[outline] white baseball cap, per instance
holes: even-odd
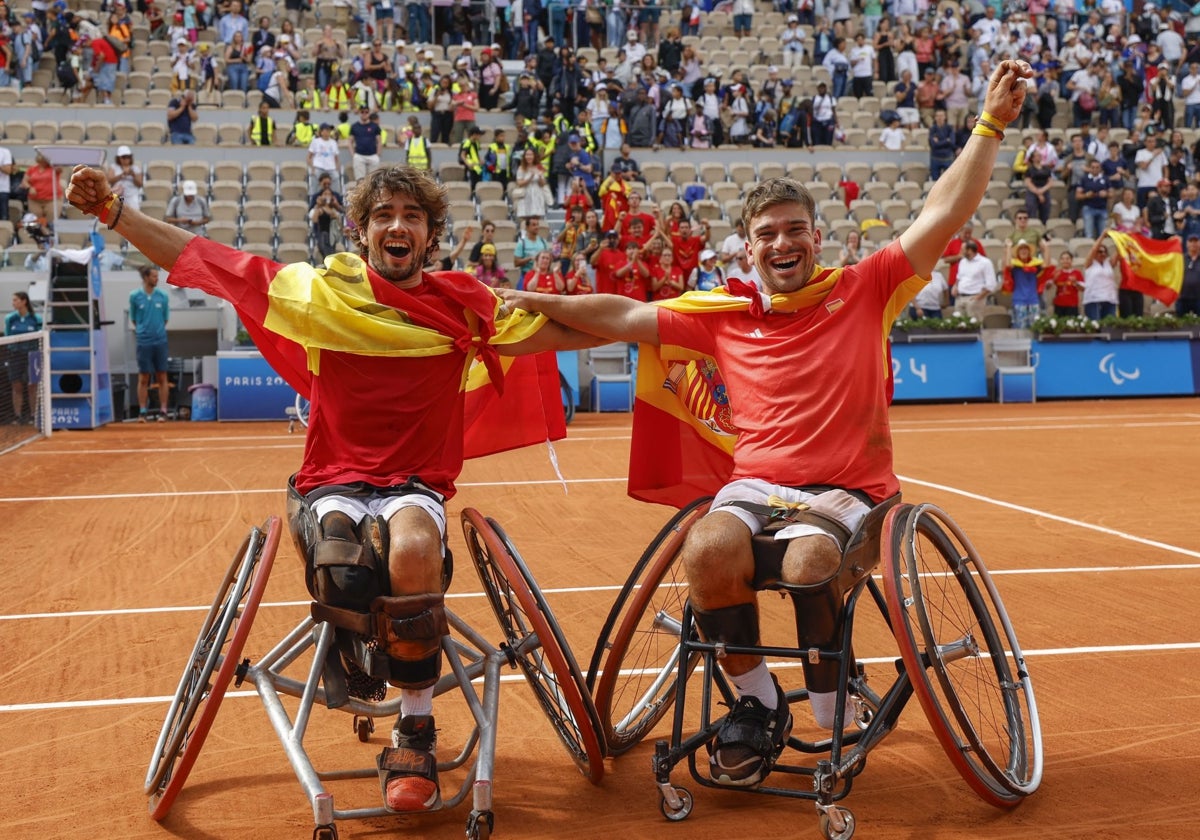
[[[118,147],[116,153],[116,157],[132,156],[132,151],[130,147],[126,145],[122,145]]]
[[[182,187],[182,195],[187,196],[196,196],[198,193],[197,185],[195,181],[188,180],[183,182]]]

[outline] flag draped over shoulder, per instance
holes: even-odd
[[[727,386],[715,361],[710,356],[679,346],[641,344],[639,354],[627,493],[638,500],[681,507],[701,495],[711,495],[728,482],[733,470],[733,453],[738,433],[731,410]],[[761,317],[768,311],[792,312],[821,303],[841,278],[842,269],[815,267],[812,281],[796,293],[768,295],[750,284],[732,278],[727,286],[706,292],[691,292],[656,304],[678,312],[703,313],[742,311]],[[904,285],[886,306],[881,323],[881,341],[885,346],[890,325],[923,281],[918,279],[914,284]]]
[[[328,257],[323,268],[300,263],[284,266],[271,280],[267,290],[268,308],[261,328],[247,320],[247,326],[268,363],[299,392],[308,397],[312,375],[319,375],[322,350],[373,356],[418,357],[465,351],[468,360],[462,376],[465,417],[464,456],[470,458],[566,436],[556,361],[553,352],[519,357],[500,357],[495,346],[519,342],[535,334],[546,322],[545,317],[520,311],[500,311],[501,303],[490,290],[471,276],[452,272],[426,273],[423,278],[448,299],[464,307],[467,324],[407,294],[403,309],[379,302],[374,295],[363,259],[345,252]]]
[[[1177,236],[1166,240],[1155,240],[1136,234],[1122,232],[1110,229],[1105,233],[1113,242],[1119,254],[1122,273],[1122,287],[1147,294],[1168,305],[1173,304],[1178,297],[1182,286],[1184,271],[1181,240]]]
[[[1043,292],[1048,281],[1053,273],[1053,268],[1046,266],[1040,258],[1036,257],[1028,261],[1023,261],[1015,257],[1010,264],[1003,269],[1002,292],[1012,292],[1015,286],[1014,269],[1027,271],[1036,277],[1036,290],[1039,295]]]

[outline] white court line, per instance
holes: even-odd
[[[54,710],[73,710],[89,708],[171,703],[175,696],[147,696],[131,698],[111,698],[92,700],[68,701],[0,705],[0,713],[13,713]],[[1098,655],[1126,653],[1146,653],[1200,649],[1200,642],[1140,645],[1102,646],[1084,646],[1076,648],[1060,648],[1022,651],[1026,659],[1035,658],[1069,656],[1084,654]],[[864,664],[879,665],[890,664],[898,658],[899,654],[889,657],[864,658],[857,661]],[[226,698],[258,697],[257,691],[230,691],[225,694]],[[789,663],[772,663],[772,669],[788,669],[802,666],[801,662]],[[524,676],[519,674],[500,676],[501,682],[524,681]],[[658,673],[647,668],[622,672],[633,674]]]
[[[931,482],[923,481],[899,475],[900,481],[938,490],[1000,507],[1066,524],[1174,553],[1200,559],[1200,552],[1141,537],[1122,531],[1058,515],[974,493]]]

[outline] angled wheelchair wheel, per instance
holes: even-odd
[[[267,583],[281,534],[280,518],[270,517],[263,530],[256,528],[251,531],[227,571],[199,633],[156,743],[143,790],[149,797],[149,812],[153,819],[160,820],[166,816],[183,786],[202,747],[230,682],[239,665],[239,659]]]
[[[681,624],[688,588],[678,556],[689,528],[708,512],[711,499],[701,498],[678,512],[651,542],[618,595],[602,629],[589,667],[588,683],[595,686],[596,704],[609,754],[616,755],[633,748],[661,719],[674,703],[678,676]],[[689,665],[695,666],[698,654]]]
[[[576,410],[576,401],[574,392],[564,375],[560,371],[559,375],[560,387],[564,409],[564,418],[566,423],[569,424],[573,421]]]
[[[988,570],[967,538],[949,516],[933,505],[901,506],[884,528],[891,555],[883,576],[889,616],[913,689],[943,749],[961,776],[982,799],[999,808],[1012,808],[1039,787],[1043,766],[1040,724],[1031,680],[1012,625]]]
[[[294,405],[296,419],[298,420],[302,427],[308,428],[309,411],[310,405],[309,400],[297,393]]]
[[[584,776],[597,784],[603,775],[604,750],[596,710],[579,668],[558,624],[522,558],[498,524],[469,507],[461,513],[464,535],[487,598],[505,635],[508,657],[523,673],[556,732]]]

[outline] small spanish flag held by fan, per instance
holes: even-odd
[[[1155,240],[1136,234],[1110,230],[1105,233],[1113,242],[1119,254],[1122,273],[1121,287],[1148,294],[1166,305],[1172,305],[1178,297],[1182,286],[1184,270],[1181,239],[1176,236],[1166,240]]]

